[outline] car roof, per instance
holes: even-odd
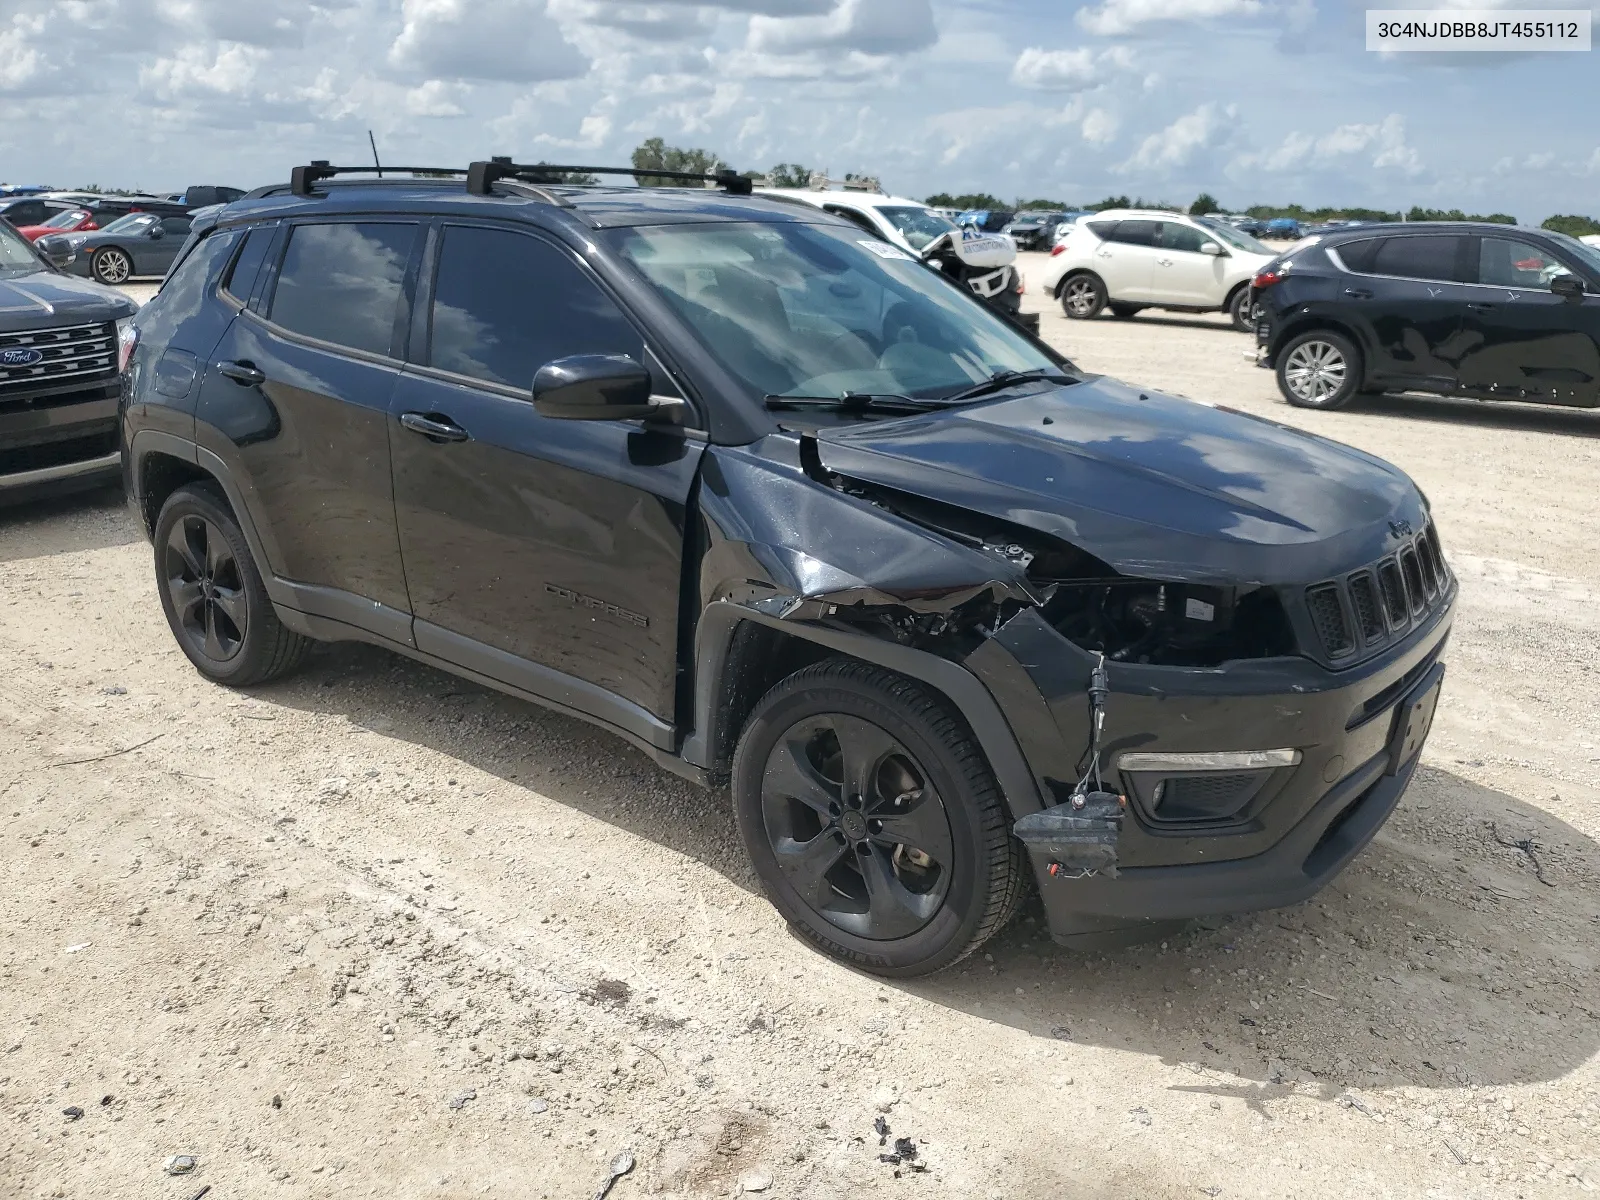
[[[781,222],[815,222],[832,220],[818,209],[814,214],[790,204],[774,203],[760,194],[739,197],[714,188],[552,184],[536,185],[511,181],[496,182],[491,195],[469,194],[461,179],[340,179],[319,181],[312,195],[294,195],[287,184],[260,189],[228,205],[220,215],[221,224],[315,213],[409,213],[419,215],[446,213],[463,216],[510,217],[542,225],[576,222],[591,229],[655,225],[744,221]]]
[[[1477,234],[1481,235],[1515,233],[1519,235],[1547,235],[1549,231],[1532,227],[1491,222],[1455,221],[1410,221],[1406,222],[1381,222],[1335,227],[1318,234],[1324,244],[1338,244],[1342,242],[1397,235],[1439,233]]]
[[[831,202],[847,202],[862,208],[903,207],[930,208],[924,202],[915,199],[884,194],[835,189],[821,190],[799,189],[758,188],[754,194],[771,196],[782,199],[799,200],[818,206]]]
[[[1126,219],[1193,220],[1189,215],[1169,210],[1135,209],[1109,209],[1088,215],[1097,218]]]

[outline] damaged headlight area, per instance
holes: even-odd
[[[1053,537],[942,502],[834,476],[834,485],[947,537],[993,556],[999,564],[1020,575],[1044,617],[1065,637],[1079,647],[1115,662],[1206,668],[1241,659],[1258,659],[1299,653],[1292,626],[1276,590],[1270,587],[1227,587],[1143,578],[1121,573],[1093,555]],[[898,640],[916,643],[943,639],[958,631],[968,637],[988,634],[1021,606],[1013,600],[995,601],[991,591],[941,615],[859,609],[855,616],[882,623]]]

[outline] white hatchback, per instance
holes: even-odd
[[[1251,329],[1248,310],[1250,281],[1277,253],[1254,239],[1226,225],[1171,212],[1139,210],[1109,210],[1076,222],[1054,248],[1044,281],[1045,289],[1060,300],[1068,318],[1091,319],[1108,306],[1113,316],[1127,318],[1148,307],[1187,312],[1227,311],[1238,330]]]

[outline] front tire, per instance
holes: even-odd
[[[115,246],[102,248],[92,258],[91,271],[96,280],[106,285],[118,285],[126,282],[132,276],[132,262],[127,252]]]
[[[1072,319],[1086,320],[1096,317],[1107,303],[1107,294],[1104,284],[1096,277],[1086,272],[1067,277],[1060,288],[1059,295],[1065,315]]]
[[[886,976],[917,976],[946,968],[977,949],[1013,916],[1028,872],[991,771],[969,730],[945,702],[910,680],[861,662],[836,658],[808,668],[780,682],[759,701],[739,741],[733,768],[733,798],[740,835],[769,899],[797,933],[823,952],[847,964]]]
[[[1343,408],[1356,395],[1362,383],[1363,363],[1359,349],[1344,335],[1326,330],[1314,330],[1295,336],[1278,352],[1276,374],[1280,391],[1289,404],[1299,407],[1328,410]]]
[[[201,674],[218,683],[240,688],[282,677],[299,666],[313,642],[283,626],[276,615],[246,541],[222,494],[212,485],[196,484],[177,489],[164,503],[153,536],[158,589],[170,628],[181,649]]]

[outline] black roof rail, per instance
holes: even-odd
[[[292,168],[290,190],[294,195],[311,196],[316,182],[344,174],[372,173],[379,170],[372,165],[348,166],[333,166],[326,160],[314,160],[309,164]],[[385,172],[438,175],[465,175],[467,171],[458,167],[421,167],[389,166],[381,169]]]
[[[661,169],[604,167],[546,164],[515,164],[509,157],[497,156],[488,161],[474,161],[467,170],[467,190],[469,194],[492,195],[492,184],[500,180],[520,180],[525,176],[535,176],[535,182],[543,182],[539,177],[555,173],[631,176],[637,180],[646,177],[715,183],[730,195],[752,195],[752,182],[728,168],[712,174]]]

